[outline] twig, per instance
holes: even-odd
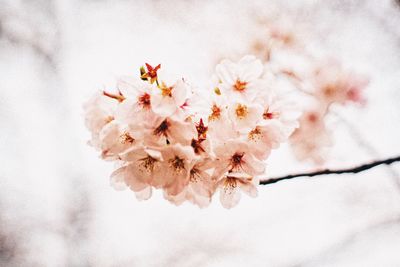
[[[364,149],[366,153],[367,153],[372,157],[376,158],[380,157],[378,152],[370,143],[366,141],[360,131],[343,116],[340,114],[336,112],[332,112],[347,128],[351,136],[360,147]],[[393,177],[393,181],[398,192],[400,192],[400,177],[398,173],[389,165],[388,164],[386,169],[389,175]]]
[[[291,179],[299,177],[312,177],[322,175],[336,174],[351,173],[357,173],[362,172],[380,165],[389,165],[395,162],[396,162],[400,161],[400,156],[396,156],[396,157],[389,158],[381,160],[371,162],[371,163],[364,164],[351,168],[338,169],[334,170],[326,169],[318,171],[301,173],[288,175],[279,177],[262,180],[260,182],[261,185],[265,185],[275,183],[280,181],[285,180]]]

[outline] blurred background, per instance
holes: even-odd
[[[279,1],[216,1],[38,0],[0,0],[0,266],[308,266],[400,266],[400,164],[389,167],[382,166],[357,175],[324,176],[311,179],[301,178],[260,187],[258,199],[243,197],[241,203],[232,210],[224,210],[216,200],[205,210],[189,204],[176,207],[166,201],[157,192],[150,201],[138,202],[130,191],[117,192],[110,187],[108,178],[114,166],[99,159],[97,152],[86,144],[89,134],[84,125],[82,105],[96,90],[111,87],[119,74],[137,75],[139,66],[146,62],[153,64],[161,63],[164,71],[178,75],[201,87],[205,85],[217,62],[224,57],[235,59],[251,52],[252,43],[263,34],[263,19],[285,17],[295,25],[306,29],[303,42],[312,44],[352,68],[369,76],[371,81],[365,92],[368,102],[366,108],[347,107],[341,111],[341,119],[332,119],[331,128],[335,141],[327,167],[348,167],[374,159],[398,155],[400,147],[400,3],[391,0]],[[314,169],[312,164],[299,164],[286,146],[273,153],[267,164],[267,177]]]

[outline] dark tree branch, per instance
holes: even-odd
[[[280,181],[285,180],[291,179],[299,177],[312,177],[322,175],[336,174],[353,173],[357,173],[362,172],[380,165],[389,165],[395,162],[396,162],[400,161],[400,156],[396,156],[396,157],[389,158],[381,160],[374,161],[369,163],[350,168],[332,170],[330,169],[326,169],[318,171],[301,173],[288,175],[274,178],[270,178],[263,180],[259,181],[261,185],[265,185],[275,183]]]

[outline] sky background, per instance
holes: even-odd
[[[137,75],[138,69],[145,62],[162,65],[163,71],[171,77],[182,77],[204,89],[216,63],[224,56],[235,60],[251,52],[251,43],[263,34],[263,19],[283,17],[304,31],[303,42],[310,44],[349,67],[370,77],[370,83],[365,93],[368,103],[364,108],[350,106],[334,110],[338,115],[330,118],[329,127],[336,140],[326,167],[349,167],[374,159],[398,155],[400,150],[400,5],[390,0],[292,1],[152,1],[62,0],[14,1],[0,0],[0,266],[269,266],[285,267],[338,266],[400,266],[400,163],[387,167],[382,166],[357,175],[323,176],[311,179],[301,178],[260,187],[257,199],[243,197],[239,205],[231,210],[224,210],[216,198],[206,210],[186,203],[178,208],[164,200],[158,191],[149,201],[139,202],[130,191],[115,191],[109,184],[109,175],[113,169],[112,164],[100,160],[97,152],[86,144],[89,134],[84,125],[82,104],[98,89],[111,88],[119,75]],[[315,169],[312,164],[297,162],[284,144],[267,162],[267,177]]]

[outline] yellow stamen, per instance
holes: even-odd
[[[242,119],[246,117],[248,113],[248,109],[247,106],[240,104],[238,104],[235,111],[236,112],[236,116],[240,119]]]
[[[247,82],[243,82],[239,80],[237,80],[233,87],[234,87],[235,90],[241,92],[245,90],[247,85]]]

